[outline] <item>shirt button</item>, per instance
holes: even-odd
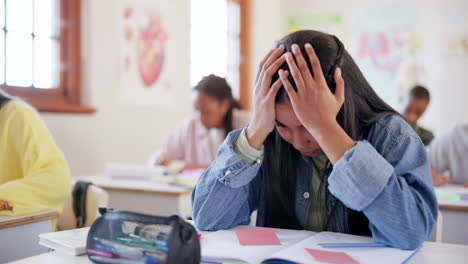
[[[225,176],[229,175],[231,172],[232,171],[228,170],[225,172]]]
[[[304,192],[303,196],[305,198],[303,199],[308,199],[310,196],[309,192]]]

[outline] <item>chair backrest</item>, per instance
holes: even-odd
[[[108,207],[109,200],[109,196],[107,192],[103,189],[94,185],[89,185],[86,196],[86,211],[87,219],[86,217],[85,227],[90,226],[93,222],[99,215],[98,208],[101,207]],[[58,220],[57,227],[59,231],[63,230],[76,229],[76,219],[75,215],[73,211],[73,198],[71,194],[65,204],[64,209]]]

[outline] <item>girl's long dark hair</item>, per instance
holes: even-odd
[[[207,95],[219,101],[226,100],[230,101],[230,107],[225,115],[224,123],[224,127],[226,135],[233,130],[233,110],[236,109],[242,109],[242,108],[238,101],[234,99],[230,85],[227,83],[226,79],[212,74],[203,78],[199,82],[194,88],[194,90],[202,92]]]
[[[339,39],[334,36],[311,30],[305,30],[292,33],[280,40],[277,45],[284,45],[287,51],[291,52],[291,44],[298,44],[311,72],[312,68],[304,47],[305,43],[311,43],[320,61],[324,76],[331,91],[335,92],[334,72],[336,67],[340,67],[345,84],[345,102],[337,116],[337,121],[350,137],[354,140],[359,140],[365,138],[371,126],[382,117],[398,113],[378,96],[367,81],[352,58],[348,53]],[[265,150],[263,166],[263,188],[262,194],[265,201],[265,226],[295,229],[303,229],[297,218],[295,210],[296,184],[296,168],[301,155],[294,147],[281,138],[276,129],[267,137],[264,144]],[[328,190],[328,179],[324,178],[319,189],[326,194],[317,197],[325,197],[325,201],[319,201],[325,205],[327,220],[323,230],[359,234],[369,234],[368,226],[361,223],[369,223],[364,215],[348,208],[331,194]],[[277,94],[276,101],[288,100],[286,93],[282,87]],[[290,70],[286,62],[280,68],[286,70]],[[276,74],[273,78],[272,84],[280,77]],[[292,76],[290,75],[289,79],[296,90]],[[333,168],[329,165],[328,173]]]

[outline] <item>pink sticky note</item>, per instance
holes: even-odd
[[[235,230],[237,236],[239,241],[240,245],[244,246],[257,245],[282,245],[274,230],[267,228],[257,228],[255,229],[247,229]]]
[[[315,258],[315,260],[322,262],[330,263],[351,264],[359,264],[359,262],[358,262],[347,254],[343,252],[339,252],[329,251],[320,250],[305,248],[305,250]]]

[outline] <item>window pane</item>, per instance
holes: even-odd
[[[227,5],[226,1],[216,0],[191,0],[191,84],[195,85],[202,77],[213,73],[222,77],[225,77],[227,73],[227,54],[228,50],[227,27]],[[207,15],[207,10],[210,10],[210,15]]]
[[[239,86],[239,69],[241,57],[240,52],[240,39],[237,37],[228,38],[228,60],[227,79],[232,88],[233,94],[235,98],[239,98],[240,91]]]
[[[229,1],[228,4],[228,62],[227,79],[230,84],[232,88],[233,94],[235,98],[239,98],[240,94],[239,83],[240,79],[239,68],[241,60],[240,47],[240,37],[239,39],[240,31],[240,7],[239,3]]]
[[[59,27],[59,11],[58,4],[57,0],[34,0],[34,30],[35,34],[46,37],[57,36]]]
[[[7,17],[7,27],[9,31],[12,31],[26,33],[32,33],[32,0],[7,0],[7,7],[6,11]]]
[[[0,84],[4,84],[5,80],[5,55],[4,51],[5,45],[4,32],[2,31],[0,31]]]
[[[228,39],[229,43],[228,41],[228,65],[239,65],[240,63],[241,58],[240,57],[240,39],[237,37],[233,37]]]
[[[228,2],[228,29],[229,33],[235,35],[233,36],[238,36],[240,33],[240,6],[238,3],[232,2]]]
[[[27,34],[8,33],[6,37],[7,41],[6,46],[7,50],[6,55],[7,68],[6,75],[6,81],[7,85],[16,86],[22,86],[24,87],[31,86],[32,82],[32,36]]]
[[[239,98],[240,96],[240,90],[239,88],[240,84],[239,82],[240,78],[239,67],[229,67],[228,70],[228,74],[226,78],[228,82],[232,89],[232,93],[234,98]]]
[[[0,28],[3,28],[4,27],[5,13],[5,7],[4,0],[0,0]]]
[[[50,38],[45,38],[37,37],[34,42],[34,86],[38,88],[46,88],[44,89],[56,88],[58,85],[58,63],[59,45],[58,41],[54,40]]]

